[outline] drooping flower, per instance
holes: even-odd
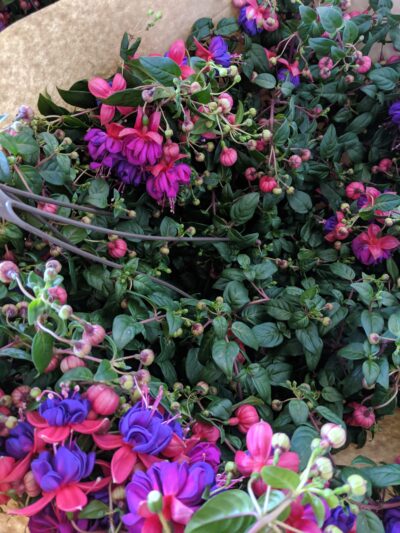
[[[87,419],[90,409],[90,403],[88,400],[81,398],[79,394],[75,393],[66,398],[54,394],[39,405],[39,411],[33,411],[27,412],[27,418],[30,424],[38,429],[38,438],[48,443],[55,443],[64,442],[70,435],[73,431],[84,434],[93,434],[99,431],[104,423],[104,419],[90,420]]]
[[[349,199],[356,200],[365,192],[365,187],[363,183],[355,181],[348,184],[345,189],[346,195]]]
[[[207,442],[200,442],[193,447],[187,454],[189,458],[191,464],[198,462],[207,462],[216,472],[220,464],[221,458],[221,452],[219,448],[213,443]]]
[[[399,126],[400,126],[400,101],[397,101],[390,106],[389,110],[389,114],[393,123]]]
[[[219,440],[221,435],[220,430],[215,426],[199,421],[198,421],[193,424],[192,429],[193,435],[202,440],[215,443]]]
[[[348,509],[338,506],[330,511],[330,515],[326,521],[324,522],[323,527],[325,528],[329,525],[333,525],[337,527],[344,533],[350,533],[356,521],[356,516]]]
[[[272,436],[273,436],[272,427],[267,423],[262,421],[253,425],[248,432],[246,438],[247,452],[239,451],[235,453],[235,462],[238,468],[239,472],[246,476],[250,476],[254,472],[260,472],[263,467],[273,463]],[[278,466],[292,470],[297,471],[299,466],[299,458],[295,452],[284,452],[279,454]],[[256,494],[261,494],[265,489],[265,483],[257,481],[254,486]]]
[[[90,80],[88,84],[89,91],[97,98],[104,100],[106,99],[115,93],[126,89],[127,85],[125,80],[121,74],[117,73],[114,77],[111,85],[104,79],[97,77]],[[101,104],[100,109],[100,120],[103,125],[111,122],[115,115],[116,109],[123,115],[130,113],[133,109],[132,107],[120,106],[114,106],[106,104]]]
[[[73,533],[77,531],[73,526],[70,519],[66,513],[56,508],[51,504],[50,504],[36,514],[30,517],[28,525],[29,531],[31,533]],[[81,531],[92,531],[88,529],[89,525],[89,520],[81,520],[74,516],[74,521]]]
[[[303,505],[299,499],[292,503],[290,510],[290,515],[285,521],[285,523],[295,529],[304,533],[321,533],[321,530],[317,524],[317,520],[313,511],[311,505]]]
[[[247,0],[247,7],[246,5],[241,8],[238,21],[246,33],[252,36],[263,31],[274,31],[279,28],[279,21],[274,11],[267,7],[258,4],[257,0]]]
[[[357,207],[360,209],[364,207],[370,206],[374,205],[375,199],[379,197],[381,193],[380,192],[379,190],[374,187],[366,187],[365,192],[362,193],[357,200]]]
[[[350,232],[350,228],[346,224],[342,222],[345,217],[343,213],[339,211],[334,215],[326,220],[324,224],[324,231],[328,233],[325,235],[325,239],[329,242],[334,242],[337,240],[345,240],[348,236]]]
[[[207,61],[212,61],[219,65],[225,67],[229,67],[231,62],[231,54],[229,53],[228,46],[225,40],[221,36],[217,36],[212,38],[209,44],[208,49],[203,46],[200,42],[195,39],[196,47],[196,56],[201,58]]]
[[[95,490],[102,488],[109,483],[109,478],[98,479],[94,481],[83,482],[82,480],[92,473],[95,462],[95,452],[85,453],[74,443],[69,446],[59,446],[55,452],[44,451],[39,454],[38,458],[32,461],[31,466],[34,477],[43,492],[41,498],[27,507],[10,511],[11,514],[16,514],[30,517],[36,514],[54,499],[59,510],[67,512],[72,512],[82,509],[87,503],[86,493]]]
[[[373,265],[391,257],[393,251],[397,249],[400,245],[400,241],[395,237],[390,235],[380,236],[381,232],[381,228],[376,224],[371,224],[366,231],[363,232],[352,241],[352,250],[357,259],[362,263],[366,265]]]
[[[242,433],[246,434],[253,424],[260,422],[260,419],[258,413],[254,406],[250,405],[241,405],[235,412],[235,417],[228,419],[229,424],[233,426],[238,424],[238,428]]]
[[[285,65],[285,67],[278,70],[277,76],[278,80],[283,82],[290,81],[297,88],[300,84],[300,71],[298,61],[294,61],[293,63],[289,63],[285,58],[279,58],[278,62]]]
[[[123,183],[127,185],[133,185],[137,186],[142,183],[146,182],[149,175],[141,166],[133,165],[126,160],[122,159],[116,163],[114,170],[115,174],[119,179]]]
[[[383,523],[384,521],[385,531],[387,533],[400,533],[400,496],[397,496],[384,503],[394,503],[398,502],[399,503],[398,507],[390,508],[386,510],[385,509]]]
[[[346,416],[346,422],[350,425],[361,427],[365,429],[369,429],[374,425],[376,420],[373,408],[370,408],[356,402],[349,403],[349,407],[353,408],[353,411],[350,415]]]
[[[139,533],[143,531],[151,531],[158,532],[162,530],[158,516],[150,512],[147,505],[147,495],[154,490],[159,491],[162,496],[162,512],[166,520],[172,523],[174,532],[183,533],[184,527],[189,521],[195,511],[202,502],[202,496],[206,488],[214,483],[215,475],[211,466],[203,462],[198,462],[191,465],[185,462],[180,464],[176,463],[161,462],[154,465],[146,472],[137,472],[133,475],[131,483],[127,486],[126,493],[129,513],[123,516],[123,522],[128,528],[129,533]]]
[[[20,421],[14,428],[10,430],[9,436],[5,443],[5,450],[8,455],[16,459],[21,459],[24,457],[34,449],[34,429],[32,425],[27,422]]]
[[[168,57],[174,61],[178,64],[181,70],[182,78],[185,79],[195,73],[194,69],[193,69],[188,65],[186,49],[185,42],[181,39],[180,39],[173,42],[170,47],[166,55]]]
[[[158,131],[161,117],[161,113],[157,111],[152,113],[150,117],[146,115],[143,108],[139,107],[137,113],[135,123],[133,128],[125,128],[120,132],[120,136],[124,141],[123,153],[131,164],[136,165],[154,165],[162,155],[162,149],[163,137]]]
[[[1,455],[0,458],[0,505],[7,503],[10,498],[6,493],[12,488],[13,484],[21,482],[29,468],[31,460],[31,455],[27,453],[26,457],[19,461],[12,457]]]
[[[83,139],[88,142],[88,148],[89,154],[93,160],[90,166],[94,169],[104,166],[111,169],[121,159],[120,155],[123,147],[123,142],[119,136],[124,127],[116,123],[106,124],[106,131],[96,128],[90,128]]]

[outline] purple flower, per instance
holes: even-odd
[[[65,512],[61,511],[54,506],[50,504],[29,519],[28,529],[30,533],[76,533],[76,529],[72,526],[70,518]],[[74,517],[75,524],[83,531],[105,531],[109,529],[104,525],[104,529],[100,529],[103,525],[101,521],[95,520],[78,519],[78,512]]]
[[[288,81],[290,81],[297,88],[300,84],[300,76],[291,74],[289,70],[285,68],[283,68],[278,71],[277,76],[278,80],[283,82]]]
[[[188,454],[188,456],[190,459],[190,463],[205,462],[209,464],[213,469],[216,472],[220,464],[221,458],[221,452],[219,448],[213,443],[207,442],[201,442],[196,444]]]
[[[141,183],[146,181],[146,178],[149,174],[140,167],[136,165],[133,165],[127,161],[123,159],[117,163],[114,170],[116,175],[124,184],[137,186]]]
[[[91,164],[91,168],[97,168],[103,165],[108,168],[112,168],[120,159],[119,155],[122,151],[123,145],[123,141],[118,137],[123,128],[123,127],[118,124],[112,123],[106,125],[106,132],[98,128],[91,128],[85,135],[84,140],[88,142],[88,150],[89,154],[93,160]]]
[[[92,473],[94,467],[96,455],[95,452],[85,453],[74,443],[70,447],[60,446],[54,454],[48,451],[41,452],[38,458],[31,462],[31,467],[36,481],[44,492],[48,492],[55,491],[64,485],[70,484],[78,482],[87,477]]]
[[[241,7],[240,13],[238,19],[239,24],[248,35],[253,36],[263,31],[263,26],[257,26],[256,19],[247,17],[247,12],[248,6]]]
[[[337,527],[344,533],[349,533],[355,523],[356,517],[349,509],[343,509],[340,505],[329,512],[331,512],[330,516],[324,523],[323,527],[325,528],[329,525],[333,525]]]
[[[90,403],[87,399],[82,399],[79,394],[74,394],[73,397],[63,399],[56,397],[51,399],[49,398],[39,406],[39,414],[52,426],[65,426],[68,424],[78,424],[84,422],[88,415],[90,408]]]
[[[129,533],[139,533],[143,531],[149,531],[151,526],[156,527],[160,524],[157,515],[151,515],[144,504],[150,491],[156,490],[160,492],[163,498],[163,513],[167,520],[171,521],[174,529],[187,524],[195,510],[202,502],[202,496],[206,488],[214,483],[215,475],[213,469],[209,464],[202,462],[195,463],[191,465],[187,463],[177,463],[162,462],[154,464],[147,472],[136,472],[127,487],[126,492],[127,501],[130,512],[123,516],[123,522],[128,528]]]
[[[400,533],[400,496],[391,499],[385,503],[390,503],[399,502],[399,506],[394,508],[388,509],[384,512],[384,524],[386,533]]]
[[[151,197],[160,202],[166,197],[172,206],[173,206],[181,184],[186,184],[190,183],[191,168],[186,164],[182,163],[178,164],[164,164],[160,163],[151,169],[152,176],[147,180],[146,184],[147,192]]]
[[[218,64],[224,67],[229,67],[231,62],[231,55],[228,50],[228,46],[224,39],[220,36],[216,36],[211,39],[208,49],[203,46],[200,42],[196,41],[196,56],[201,58],[207,61],[213,61]]]
[[[330,232],[334,230],[338,222],[337,217],[338,216],[334,215],[325,220],[324,225],[323,227],[325,232]]]
[[[160,124],[161,114],[158,110],[154,112],[149,116],[146,115],[144,108],[140,107],[138,109],[134,128],[128,128],[122,129],[121,135],[124,139],[123,152],[131,164],[143,166],[147,164],[154,165],[161,156],[162,152],[163,136],[158,132]]]
[[[5,443],[6,454],[16,459],[20,459],[26,456],[33,449],[34,443],[34,429],[32,425],[27,422],[19,422],[10,432],[8,437]]]
[[[389,114],[393,123],[399,126],[400,126],[400,101],[397,101],[390,106],[389,110]]]
[[[154,409],[148,408],[139,403],[133,407],[122,417],[119,425],[119,429],[124,441],[132,446],[133,451],[140,453],[152,455],[156,455],[162,451],[170,442],[174,433],[173,429],[159,412]]]

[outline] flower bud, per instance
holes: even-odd
[[[101,325],[95,324],[94,325],[87,323],[85,326],[85,330],[82,336],[82,342],[89,342],[93,346],[97,346],[103,342],[105,338],[106,334],[105,329]]]
[[[346,432],[343,427],[339,425],[331,423],[327,423],[322,426],[321,430],[321,434],[322,440],[330,446],[335,449],[340,448],[345,445],[346,439]]]
[[[134,380],[132,375],[128,374],[121,376],[121,379],[120,377],[119,382],[122,388],[126,390],[131,390],[134,386]]]
[[[262,192],[267,193],[271,192],[276,188],[278,184],[275,178],[274,178],[270,176],[262,176],[260,179],[259,183],[259,187]]]
[[[272,410],[278,412],[282,410],[283,406],[283,402],[277,399],[273,399],[271,405]]]
[[[328,480],[332,479],[333,475],[333,467],[332,463],[329,458],[324,457],[320,457],[316,459],[316,460],[312,468],[312,473],[320,477],[324,480],[328,481]]]
[[[33,399],[37,399],[40,395],[42,392],[40,388],[38,387],[33,387],[30,392],[30,395]]]
[[[7,317],[9,319],[16,318],[14,317],[18,316],[18,309],[16,305],[12,304],[6,304],[1,307],[1,311],[3,315]]]
[[[206,396],[208,394],[209,390],[209,386],[206,382],[202,381],[201,381],[196,384],[196,388],[200,389],[200,391],[199,391],[202,396]]]
[[[147,498],[147,506],[150,512],[154,514],[158,514],[162,512],[163,504],[163,498],[161,493],[157,490],[153,490],[148,493]]]
[[[10,261],[4,261],[0,263],[0,279],[3,283],[8,284],[12,282],[18,274],[19,270],[18,266],[14,263]]]
[[[282,433],[276,433],[272,436],[272,440],[271,442],[272,446],[274,449],[278,449],[282,452],[286,452],[290,450],[290,440],[288,436],[286,434]]]
[[[300,152],[300,156],[303,162],[309,161],[311,159],[312,155],[310,150],[308,149],[302,149]]]
[[[116,503],[120,501],[124,501],[126,497],[126,491],[124,486],[120,485],[121,486],[116,486],[112,491],[111,495],[112,499],[113,502]]]
[[[379,334],[375,333],[371,333],[368,337],[369,343],[373,345],[379,344],[380,340],[380,338]]]
[[[56,260],[51,260],[47,261],[45,266],[46,270],[49,269],[50,269],[54,270],[57,274],[62,270],[62,266],[60,262]]]
[[[9,429],[13,429],[18,423],[18,419],[14,416],[9,416],[6,421],[5,424],[6,428]]]
[[[68,319],[72,316],[73,312],[73,310],[71,306],[69,305],[64,305],[59,309],[58,314],[58,315],[62,320],[66,320]]]
[[[35,497],[41,494],[41,489],[39,485],[37,483],[34,476],[32,471],[28,471],[25,475],[23,479],[24,488],[26,492],[29,497]]]
[[[227,167],[231,167],[232,166],[236,163],[238,156],[237,151],[233,148],[224,147],[221,152],[220,157],[220,162],[223,166]]]
[[[363,477],[357,474],[354,474],[349,476],[347,480],[347,484],[349,485],[350,491],[351,496],[357,497],[361,497],[365,495],[368,487],[367,482]]]
[[[14,405],[18,408],[26,408],[26,405],[30,398],[30,396],[31,388],[26,385],[22,385],[17,387],[12,391],[11,396],[12,401]]]
[[[57,369],[59,365],[59,359],[57,356],[53,356],[50,361],[50,362],[44,371],[44,373],[49,373]]]
[[[343,530],[334,525],[328,525],[328,526],[324,528],[323,533],[343,533]]]
[[[125,256],[127,252],[128,246],[126,242],[122,239],[118,238],[114,240],[107,243],[107,249],[110,256],[114,258],[121,258]]]
[[[77,357],[81,357],[84,358],[85,356],[90,354],[92,347],[92,346],[89,342],[85,342],[81,340],[82,341],[75,341],[73,347],[73,352]]]
[[[68,295],[66,291],[63,287],[59,286],[55,286],[57,287],[52,287],[48,289],[48,293],[50,302],[56,302],[60,304],[60,305],[64,305],[67,301]]]
[[[117,393],[110,387],[106,385],[102,384],[97,384],[89,387],[87,391],[87,396],[91,404],[93,411],[100,415],[113,415],[119,406],[119,397]]]
[[[140,352],[140,362],[145,366],[149,366],[154,362],[155,356],[153,350],[149,349],[145,349]]]
[[[204,329],[203,325],[199,323],[194,323],[191,329],[192,334],[195,336],[200,336],[203,334],[204,330]]]
[[[80,358],[74,355],[70,355],[62,359],[61,363],[60,364],[60,368],[63,373],[65,373],[68,371],[74,369],[72,368],[82,367],[86,366],[85,362]]]
[[[291,168],[296,169],[300,168],[302,164],[302,158],[298,155],[294,154],[296,155],[292,155],[289,159],[289,164]]]

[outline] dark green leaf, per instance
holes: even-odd
[[[271,348],[280,345],[283,341],[283,336],[279,330],[276,324],[271,322],[268,322],[257,325],[253,328],[253,333],[256,338],[258,343],[260,347]]]
[[[280,489],[288,489],[292,491],[295,491],[300,483],[300,476],[296,472],[276,466],[264,466],[261,471],[261,477],[265,483],[273,488]]]
[[[32,358],[35,367],[39,373],[43,373],[49,364],[52,358],[53,354],[53,349],[54,341],[53,337],[48,334],[41,331],[38,331],[33,338],[31,350]]]
[[[235,342],[227,342],[224,340],[217,340],[212,347],[212,356],[215,363],[220,370],[224,373],[228,380],[232,380],[233,366],[234,362],[240,350],[238,344]]]
[[[230,216],[233,222],[239,225],[243,224],[249,220],[253,217],[259,202],[260,197],[259,193],[250,193],[240,197],[231,207],[230,212]]]
[[[356,533],[385,533],[385,530],[381,521],[376,514],[371,511],[361,510],[357,516],[356,527]]]
[[[294,423],[298,426],[302,425],[308,420],[309,410],[305,402],[300,400],[295,399],[290,401],[288,405],[289,409],[289,413]]]
[[[252,330],[247,325],[242,322],[234,322],[231,327],[232,333],[244,344],[256,350],[260,347],[256,336]]]

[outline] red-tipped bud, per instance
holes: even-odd
[[[62,359],[61,363],[60,364],[60,368],[63,373],[65,373],[74,368],[86,366],[85,362],[80,358],[74,355],[70,355]]]
[[[109,255],[114,258],[121,258],[125,256],[127,252],[128,248],[126,241],[125,240],[116,238],[118,239],[111,241],[107,243],[107,247]]]
[[[89,324],[85,324],[85,330],[82,336],[82,340],[85,342],[89,342],[92,346],[97,346],[102,343],[105,338],[106,334],[105,329],[101,325],[95,324],[96,325]]]
[[[92,408],[97,414],[102,415],[111,415],[115,413],[119,406],[119,397],[117,393],[110,387],[106,385],[102,384],[97,384],[89,387],[87,391],[87,396],[91,404]]]

